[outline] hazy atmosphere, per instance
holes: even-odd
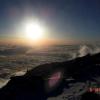
[[[8,41],[17,43],[18,42],[26,44],[28,43],[29,45],[30,36],[32,41],[30,42],[34,41],[34,36],[37,43],[35,44],[47,44],[45,45],[52,44],[67,44],[87,42],[94,42],[99,41],[100,33],[100,27],[99,29],[100,23],[100,1],[98,0],[0,0],[0,23],[0,37],[2,42],[7,41],[8,43]],[[41,37],[39,34],[41,33],[37,32],[38,36],[37,38],[36,33],[35,34],[31,34],[33,30],[31,28],[32,25],[38,28],[38,30],[42,32],[42,33]],[[33,42],[32,44],[34,45],[35,43]],[[35,30],[36,32],[38,31],[36,30]]]
[[[62,62],[73,60],[72,67],[73,68],[75,69],[74,63],[79,56],[79,60],[83,57],[87,55],[87,58],[84,58],[85,61],[81,61],[77,64],[77,67],[90,67],[90,65],[88,65],[88,58],[97,53],[100,53],[100,0],[0,0],[0,88],[2,88],[10,79],[11,81],[10,77],[23,75],[27,72],[32,69],[37,68],[38,65],[46,64],[55,62],[56,63],[60,62],[64,63]],[[76,99],[73,97],[77,97],[87,89],[88,85],[87,86],[87,81],[79,81],[79,80],[71,83],[69,82],[70,78],[69,76],[67,84],[69,81],[68,88],[66,85],[63,90],[63,91],[60,95],[46,99],[42,99],[45,100],[79,100],[81,99]],[[100,68],[100,64],[97,65],[95,61],[90,61],[92,60],[91,59],[90,57],[89,62],[95,64],[91,67],[96,67]],[[69,67],[68,64],[63,63],[64,67]],[[92,80],[91,84],[96,84],[97,86],[97,83]],[[100,75],[98,80],[100,85]],[[97,60],[96,61],[100,61],[100,60],[95,59]],[[59,73],[58,71],[58,75],[59,77]],[[35,99],[33,100],[37,100],[39,99]],[[60,74],[62,74],[61,71]],[[53,75],[56,76],[56,74]],[[65,81],[67,80],[66,78]],[[75,99],[70,99],[73,98]]]

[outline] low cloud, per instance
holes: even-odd
[[[96,46],[90,47],[92,46],[82,45],[84,46],[80,46],[79,53],[79,57],[80,57],[84,56],[88,54],[92,54],[99,53],[100,51],[100,47]]]

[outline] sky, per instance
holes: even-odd
[[[21,28],[23,23],[25,22],[25,19],[29,19],[33,18],[34,19],[38,19],[42,24],[44,26],[48,29],[48,38],[59,39],[68,40],[75,41],[73,40],[82,41],[95,41],[99,40],[100,34],[100,0],[0,0],[0,37],[3,38],[9,38],[18,37],[19,32],[21,35],[22,30]],[[20,34],[19,37],[21,36]]]

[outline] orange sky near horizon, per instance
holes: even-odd
[[[36,41],[28,40],[30,39],[18,38],[3,38],[1,39],[0,40],[0,44],[4,44],[2,43],[7,44],[14,44],[23,45],[32,46],[37,45],[37,46],[41,45],[39,46],[44,45],[66,45],[64,44],[68,45],[77,43],[77,41],[70,40],[66,40],[62,39],[64,40],[60,39],[50,39],[46,38],[41,40]]]

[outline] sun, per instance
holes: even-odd
[[[43,28],[39,23],[35,22],[30,22],[26,24],[25,29],[25,34],[26,32],[25,36],[26,38],[34,41],[37,41],[43,38],[44,36],[44,29]]]

